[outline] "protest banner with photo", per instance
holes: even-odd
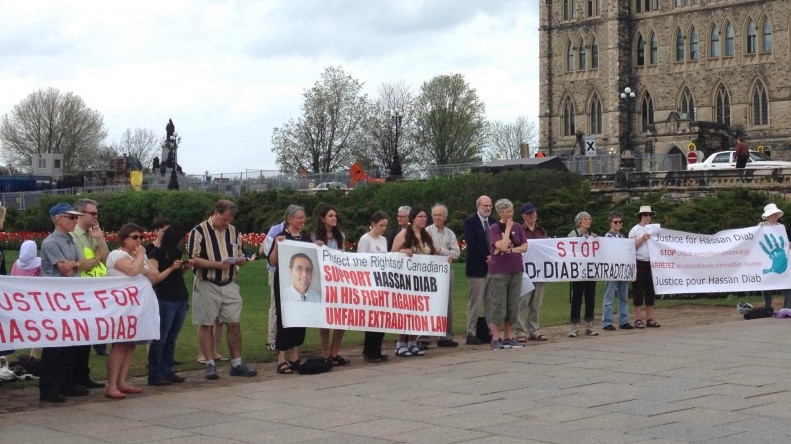
[[[159,310],[156,296],[148,279],[141,275],[133,277],[77,278],[24,277],[0,276],[0,349],[43,348],[159,339]]]
[[[783,226],[758,227],[757,226],[723,231],[710,235],[699,234],[663,229],[652,232],[649,249],[655,293],[660,294],[729,292],[771,290],[789,288],[788,255],[788,237]]]
[[[383,332],[416,335],[444,336],[447,328],[447,311],[450,271],[450,264],[445,256],[421,255],[406,256],[400,253],[377,254],[344,252],[306,243],[285,240],[278,244],[278,256],[283,327],[309,327]]]
[[[573,237],[529,240],[528,249],[523,255],[526,276],[533,282],[609,281],[634,281],[636,273],[634,239],[598,237]]]

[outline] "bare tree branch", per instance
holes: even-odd
[[[535,123],[522,116],[518,116],[514,122],[509,123],[498,121],[491,123],[487,130],[487,145],[484,151],[484,160],[488,161],[498,159],[515,159],[521,157],[521,143],[527,143],[530,151],[527,156],[530,157],[537,151],[537,129]]]

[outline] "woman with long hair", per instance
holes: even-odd
[[[428,216],[424,209],[419,206],[411,207],[408,217],[409,226],[404,230],[397,234],[393,242],[392,252],[401,252],[411,257],[414,254],[423,254],[428,255],[437,253],[430,235],[426,229]],[[420,356],[424,355],[424,351],[419,348],[417,344],[417,336],[407,335],[399,335],[396,347],[396,355],[400,357]]]
[[[125,276],[146,275],[149,268],[144,246],[141,245],[143,228],[133,223],[126,223],[118,231],[119,247],[109,253],[106,264],[108,277],[117,276]],[[112,399],[123,399],[128,394],[141,393],[140,388],[127,384],[126,380],[136,344],[135,342],[121,342],[113,344],[112,348],[107,357],[107,373],[108,381],[105,396]]]
[[[164,230],[159,241],[159,245],[150,249],[148,254],[149,266],[152,271],[150,278],[154,286],[158,301],[160,318],[160,339],[152,342],[148,354],[148,385],[153,386],[167,385],[184,382],[185,378],[174,373],[173,369],[176,342],[188,309],[188,291],[184,282],[183,267],[191,266],[191,262],[182,262],[183,251],[181,247],[183,243],[186,232],[182,227],[176,224],[171,224]]]
[[[318,209],[314,231],[311,235],[311,239],[320,246],[322,245],[334,250],[343,251],[345,242],[345,236],[341,230],[338,214],[336,209],[329,205],[324,205]],[[351,363],[348,359],[339,354],[339,349],[345,330],[333,329],[332,341],[330,343],[330,329],[322,328],[319,331],[323,357],[334,365],[341,366]]]
[[[306,328],[302,327],[293,327],[287,328],[283,327],[280,285],[280,267],[278,261],[278,243],[285,239],[304,242],[311,242],[309,235],[303,232],[306,216],[304,208],[296,205],[290,205],[285,211],[285,226],[283,232],[276,236],[271,251],[268,256],[269,265],[276,267],[274,275],[275,279],[274,289],[276,306],[277,331],[275,344],[277,351],[278,360],[276,371],[280,374],[291,374],[298,370],[300,364],[298,347],[304,343]]]
[[[388,220],[386,214],[381,211],[376,211],[371,217],[369,231],[358,240],[357,253],[368,253],[383,254],[387,253],[387,240],[384,235],[387,228]],[[385,333],[381,332],[366,331],[364,335],[363,357],[366,362],[379,362],[387,360],[387,355],[383,355],[380,351]]]

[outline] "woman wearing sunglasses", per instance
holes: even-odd
[[[628,304],[629,281],[606,281],[605,285],[602,312],[602,330],[611,331],[617,330],[612,323],[613,309],[613,301],[616,291],[618,296],[618,324],[620,329],[630,330],[634,327],[629,323]],[[623,219],[620,213],[613,211],[608,216],[608,222],[610,226],[610,230],[606,233],[605,237],[612,238],[623,238],[627,237],[621,231],[623,224]]]
[[[106,264],[108,277],[117,276],[133,276],[141,274],[147,274],[148,266],[145,249],[141,244],[142,227],[132,223],[122,225],[118,233],[119,247],[109,253]],[[112,399],[122,399],[128,394],[141,393],[140,388],[127,384],[126,379],[137,342],[122,342],[114,344],[107,357],[107,373],[108,381],[105,396]]]

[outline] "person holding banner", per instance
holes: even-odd
[[[126,223],[118,231],[119,247],[108,254],[107,263],[107,276],[134,276],[142,274],[148,276],[149,266],[141,238],[144,231],[142,227],[132,223]],[[140,388],[127,384],[128,371],[134,354],[136,342],[120,342],[114,344],[107,358],[107,371],[108,381],[104,396],[111,399],[123,399],[128,394],[134,394],[142,392]]]
[[[340,229],[337,211],[333,206],[325,205],[318,210],[314,231],[311,235],[311,239],[320,246],[325,246],[331,249],[343,251],[345,243],[345,236]],[[344,334],[344,330],[338,329],[333,330],[332,339],[330,344],[330,330],[321,328],[319,331],[323,357],[334,365],[341,366],[349,364],[351,361],[339,354],[340,343]],[[310,284],[308,281],[308,288]]]
[[[518,317],[515,326],[518,342],[534,341],[547,341],[547,337],[539,333],[539,315],[546,288],[545,282],[533,282],[534,286],[534,290],[520,299],[518,310]],[[521,211],[523,220],[522,227],[528,243],[534,239],[545,239],[549,237],[548,232],[542,227],[537,224],[537,207],[532,203],[528,202],[522,206]]]
[[[431,235],[432,240],[438,251],[439,255],[448,257],[449,264],[452,264],[460,255],[460,248],[454,232],[444,225],[448,217],[448,210],[446,206],[441,204],[435,204],[431,211],[433,224],[427,227],[427,232]],[[453,269],[451,266],[450,271],[450,280],[448,300],[448,307],[446,336],[437,340],[437,347],[457,347],[458,343],[452,339],[453,319],[453,284],[454,280],[453,275]]]
[[[370,229],[358,240],[357,253],[368,253],[383,254],[387,253],[387,240],[384,235],[387,227],[388,221],[385,213],[381,211],[377,211],[371,216]],[[366,362],[380,362],[388,360],[388,356],[381,353],[381,348],[385,333],[381,332],[366,331],[364,334],[363,357]]]
[[[648,242],[651,237],[648,227],[656,213],[652,211],[650,206],[641,206],[636,216],[640,221],[629,231],[629,238],[635,239],[636,259],[636,278],[632,288],[636,319],[633,327],[640,329],[648,327],[657,328],[661,326],[654,318],[653,310],[655,297],[649,252]],[[642,307],[644,303],[647,319],[643,322],[642,313]]]
[[[276,370],[278,374],[294,374],[298,369],[300,364],[298,347],[304,343],[306,327],[296,327],[284,328],[282,321],[282,312],[280,284],[280,278],[281,268],[278,262],[278,244],[285,239],[310,243],[310,235],[302,232],[306,219],[306,215],[303,207],[290,204],[285,213],[285,229],[275,237],[275,241],[268,257],[269,265],[276,267],[275,272],[274,290],[276,306],[277,320],[276,344],[278,360]]]
[[[777,207],[773,202],[764,207],[764,212],[762,216],[763,221],[758,224],[758,226],[771,226],[778,225],[782,226],[784,225],[779,223],[779,219],[784,216],[784,212]],[[761,291],[765,308],[768,312],[772,307],[773,291]],[[791,308],[791,289],[785,289],[781,291],[784,298],[783,308]],[[789,248],[791,248],[791,243],[789,243]]]
[[[491,257],[488,263],[490,276],[489,287],[491,302],[491,318],[489,322],[492,333],[491,348],[495,350],[524,346],[512,335],[512,326],[518,319],[518,310],[524,266],[522,255],[528,247],[524,232],[520,224],[514,223],[513,217],[514,211],[512,202],[507,199],[499,199],[494,205],[496,213],[500,216],[500,220],[490,227],[489,240],[491,251]],[[503,339],[499,338],[502,331]]]
[[[414,254],[421,254],[428,255],[437,253],[430,235],[426,230],[427,222],[427,214],[420,206],[411,207],[408,217],[409,224],[407,228],[396,235],[392,247],[392,252],[399,252],[411,257]],[[405,335],[398,335],[398,340],[396,346],[396,356],[402,357],[421,356],[426,353],[417,346],[417,336]]]
[[[593,327],[595,304],[596,281],[576,281],[571,283],[572,292],[571,303],[571,312],[570,319],[571,325],[568,336],[573,338],[578,336],[581,308],[584,297],[585,307],[584,319],[586,323],[585,335],[597,337],[598,333]],[[581,211],[575,217],[576,228],[569,233],[567,237],[597,237],[596,233],[591,231],[592,219],[591,215],[587,212]]]
[[[634,328],[629,323],[628,302],[629,281],[606,281],[605,286],[602,310],[602,329],[608,331],[615,331],[616,329],[612,322],[612,316],[613,312],[612,308],[615,292],[618,296],[618,306],[619,328],[627,330]],[[626,238],[620,231],[623,225],[623,219],[620,213],[613,211],[608,216],[608,222],[610,226],[610,230],[606,233],[605,237],[612,238]]]
[[[50,209],[49,213],[55,225],[55,230],[41,243],[41,275],[45,277],[79,277],[78,253],[72,238],[69,233],[73,231],[77,223],[77,218],[83,214],[73,210],[72,206],[66,203],[58,203]],[[86,396],[90,393],[88,389],[75,383],[72,371],[76,357],[76,347],[47,347],[42,351],[39,386],[40,396],[39,400],[43,402],[60,403],[65,401],[65,396]]]

